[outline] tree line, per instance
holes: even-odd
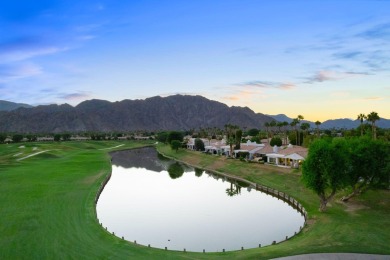
[[[320,197],[320,211],[325,211],[328,202],[333,199],[337,192],[343,190],[350,193],[342,198],[344,202],[353,197],[370,188],[390,188],[390,142],[376,139],[362,136],[364,137],[342,138],[323,138],[316,140],[310,145],[308,155],[306,159],[303,163],[302,172],[302,178],[306,186],[314,191]]]

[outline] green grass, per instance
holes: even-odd
[[[215,258],[266,258],[316,252],[350,252],[390,254],[390,196],[389,191],[369,191],[353,201],[355,209],[348,211],[350,207],[334,201],[327,213],[318,214],[318,199],[312,192],[304,188],[300,180],[300,172],[281,172],[276,168],[265,167],[255,164],[244,163],[236,160],[223,160],[217,157],[181,150],[177,153],[166,146],[160,145],[158,149],[167,154],[190,163],[242,177],[286,192],[300,201],[310,214],[308,224],[300,234],[285,242],[273,246],[225,253],[207,253],[175,252],[149,248],[124,241],[110,234],[101,227],[96,217],[94,200],[100,185],[109,173],[111,168],[108,154],[109,150],[98,150],[124,144],[116,149],[128,149],[149,144],[151,142],[125,142],[108,141],[100,142],[29,143],[23,148],[19,148],[22,144],[0,145],[0,259],[129,259],[133,258],[154,259],[171,259],[188,258],[192,259]],[[16,159],[44,150],[50,151],[20,161]]]

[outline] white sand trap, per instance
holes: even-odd
[[[44,150],[46,151],[42,151],[32,154],[31,154],[27,156],[17,159],[17,161],[20,161],[28,158],[31,157],[35,156],[42,153],[50,151],[51,150]]]
[[[38,149],[38,147],[33,147],[32,151],[33,150],[34,151]]]
[[[99,150],[105,150],[117,148],[125,145],[123,144],[113,147],[98,149]]]
[[[21,146],[17,147],[21,149],[25,148],[25,146],[23,145]]]

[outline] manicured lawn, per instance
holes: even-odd
[[[354,200],[348,206],[335,201],[325,214],[318,214],[318,199],[313,193],[304,188],[300,181],[299,172],[280,171],[276,168],[268,167],[181,150],[177,153],[166,146],[159,145],[158,149],[167,154],[188,162],[245,178],[286,192],[300,201],[306,208],[309,213],[309,223],[300,234],[286,242],[277,245],[241,251],[221,253],[193,253],[175,252],[143,247],[120,239],[110,234],[102,228],[96,218],[94,201],[98,188],[110,171],[109,150],[98,150],[126,144],[114,149],[128,149],[150,144],[146,142],[124,142],[108,141],[100,142],[27,143],[24,148],[18,148],[23,144],[0,145],[0,259],[97,259],[102,258],[125,259],[133,258],[156,259],[165,259],[188,258],[192,259],[215,258],[266,258],[316,252],[355,252],[385,254],[390,254],[390,191],[371,191]],[[17,159],[41,151],[49,151],[18,161]],[[249,228],[257,223],[247,223]]]

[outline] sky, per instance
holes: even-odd
[[[390,0],[326,0],[222,0],[90,1],[21,0],[23,1],[0,1],[0,100],[36,105],[45,104],[70,104],[74,106],[85,100],[102,99],[114,102],[126,99],[143,99],[154,96],[187,95],[198,95],[233,106],[246,106],[258,113],[271,114],[284,114],[293,118],[301,115],[311,121],[341,118],[355,119],[359,113],[367,114],[375,110],[381,118],[390,118]]]

